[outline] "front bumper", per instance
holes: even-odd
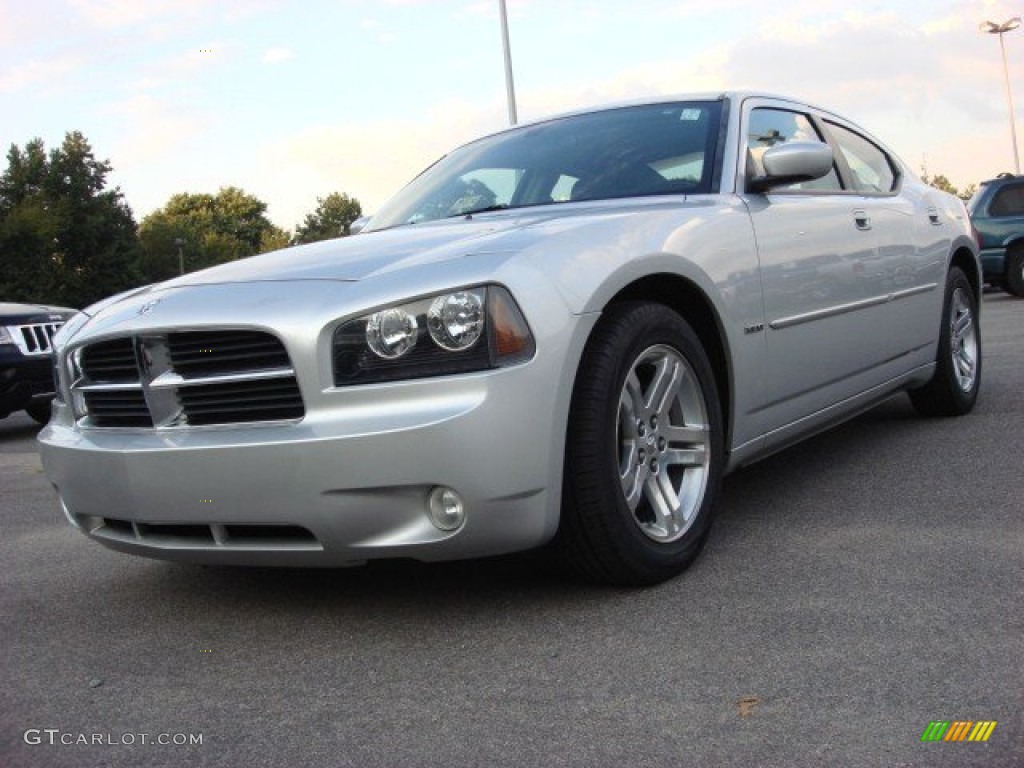
[[[544,390],[543,380],[528,365],[460,377],[354,388],[335,409],[312,409],[300,423],[177,430],[92,430],[75,427],[67,406],[58,402],[51,423],[40,435],[43,462],[70,522],[91,538],[115,550],[164,559],[213,564],[339,566],[380,558],[406,557],[429,561],[492,555],[534,547],[553,537],[558,519],[562,446],[557,400]],[[435,528],[427,514],[427,495],[438,485],[453,489],[464,499],[468,518],[455,532]]]

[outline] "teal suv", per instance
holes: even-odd
[[[983,182],[968,205],[969,212],[981,252],[982,265],[985,281],[1000,286],[1015,296],[1024,297],[1024,175],[1002,174],[995,179]]]

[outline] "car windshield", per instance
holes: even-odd
[[[621,108],[564,117],[508,131],[462,146],[427,169],[373,216],[366,230],[370,231],[493,210],[578,201],[656,195],[709,192],[721,113],[721,101],[694,101]]]

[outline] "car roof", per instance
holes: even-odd
[[[979,186],[983,186],[1000,183],[1024,180],[1024,175],[1018,174],[1013,174],[1008,172],[1006,173],[1002,173],[993,178],[979,182]]]
[[[858,125],[850,119],[809,102],[792,97],[768,92],[737,90],[721,90],[674,93],[654,95],[633,99],[614,101],[545,115],[478,136],[467,143],[471,144],[477,141],[517,130],[523,128],[569,117],[597,113],[631,107],[690,101],[719,101],[726,100],[740,102],[753,98],[769,100],[785,103],[795,107],[810,109],[853,125]]]

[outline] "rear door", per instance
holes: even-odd
[[[904,194],[898,163],[882,148],[854,127],[825,116],[822,124],[836,152],[837,162],[859,200],[858,204],[875,236],[878,252],[876,260],[864,266],[872,272],[863,276],[880,304],[886,331],[874,339],[882,363],[896,361],[935,342],[936,331],[936,302],[941,302],[939,295],[951,236],[950,223],[940,201],[928,199],[926,187],[924,196],[912,197]]]

